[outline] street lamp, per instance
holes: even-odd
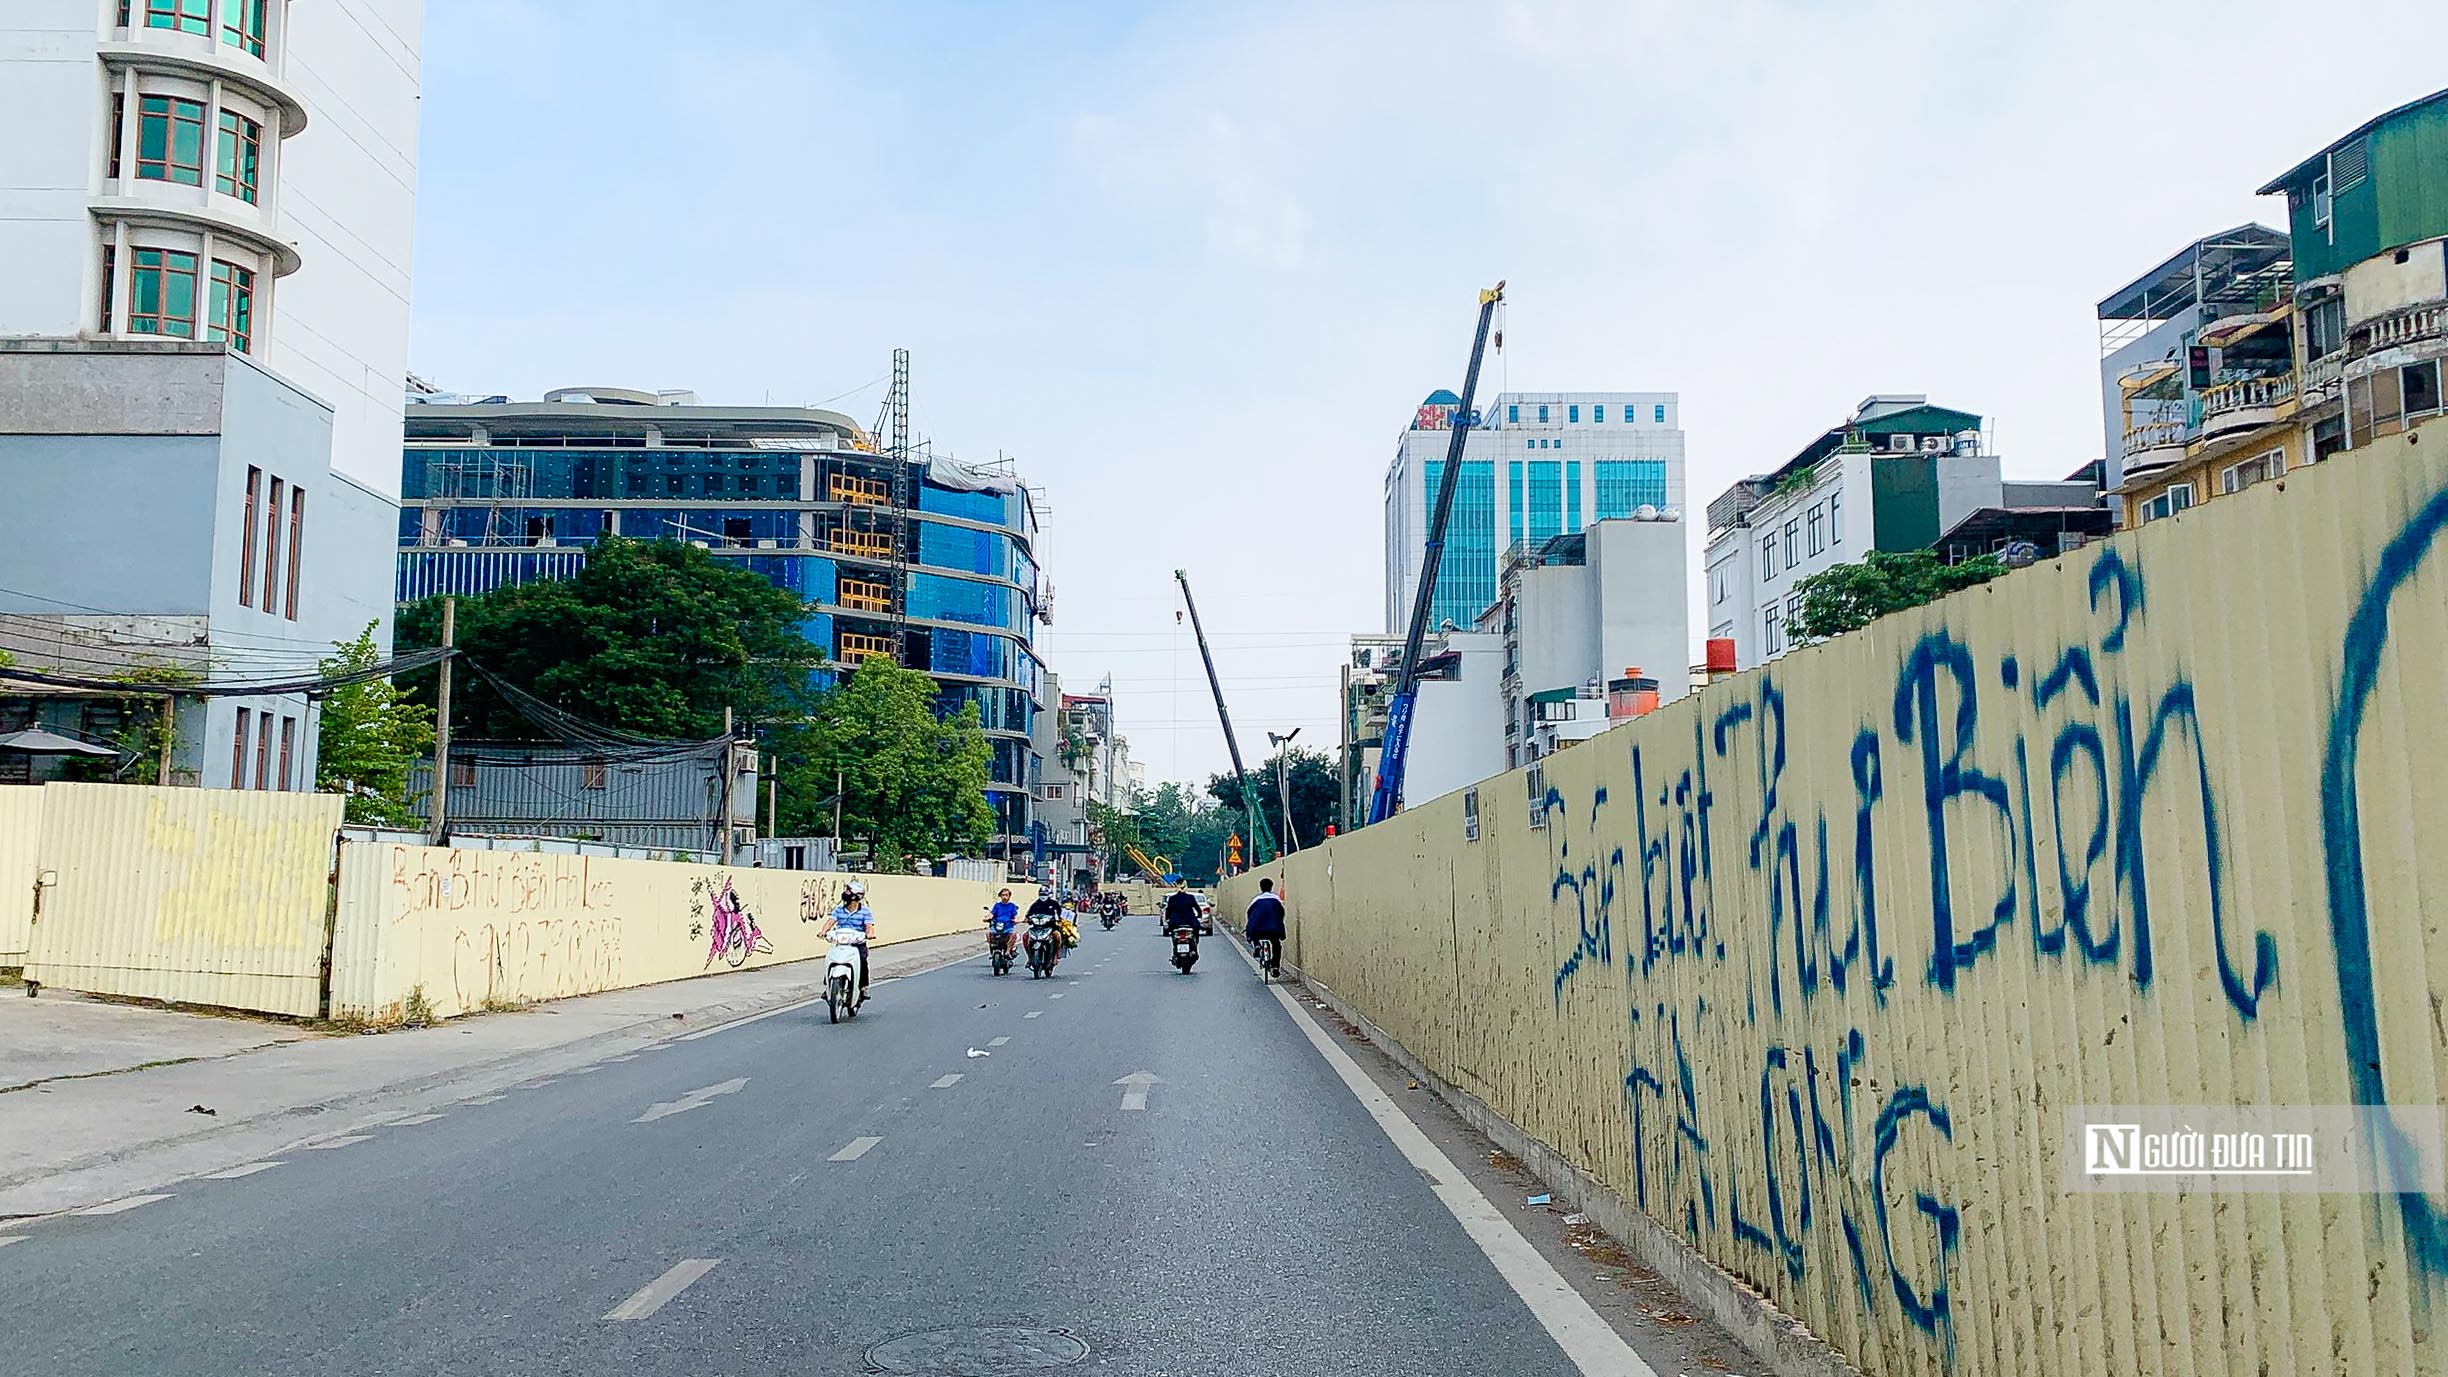
[[[1280,735],[1270,730],[1267,734],[1270,744],[1275,750],[1286,847],[1287,852],[1298,849],[1300,845],[1293,818],[1288,785],[1288,769],[1285,749],[1300,732],[1301,728],[1294,728],[1291,732]]]

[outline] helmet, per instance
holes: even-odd
[[[863,883],[852,881],[844,885],[843,894],[845,898],[854,897],[864,897],[866,891]]]

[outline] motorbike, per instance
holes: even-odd
[[[1055,921],[1051,916],[1039,915],[1029,919],[1026,947],[1029,969],[1033,978],[1044,978],[1052,975],[1061,945],[1061,938]]]
[[[1120,915],[1118,911],[1109,907],[1102,912],[1100,920],[1103,928],[1110,931],[1116,927],[1120,920]]]
[[[866,934],[857,930],[836,927],[831,935],[825,996],[829,1023],[856,1017],[859,992],[859,977]]]
[[[1008,973],[1014,963],[1015,934],[1011,932],[1000,932],[989,929],[987,936],[992,974],[999,977]]]
[[[1197,958],[1197,930],[1192,926],[1184,925],[1173,928],[1170,935],[1173,949],[1172,962],[1182,974],[1189,973]]]

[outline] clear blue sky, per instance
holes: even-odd
[[[1250,755],[1273,727],[1332,748],[1341,638],[1381,618],[1381,480],[1399,428],[1427,391],[1459,383],[1477,289],[1509,278],[1508,347],[1495,379],[1523,389],[1671,389],[1682,393],[1693,513],[1734,477],[1777,463],[1871,392],[1917,391],[1988,416],[2010,473],[2061,477],[2100,450],[2094,302],[2199,234],[2284,211],[2252,190],[2371,114],[2448,83],[2448,7],[2431,0],[2358,0],[2351,45],[2314,39],[2314,11],[2298,3],[1966,5],[1753,0],[1559,0],[1555,3],[834,4],[776,0],[428,0],[412,366],[447,389],[532,397],[555,385],[694,387],[710,402],[824,402],[871,421],[892,347],[912,349],[915,429],[957,456],[1013,455],[1050,503],[1045,563],[1058,595],[1044,647],[1073,686],[1115,676],[1119,720],[1154,778],[1203,776],[1225,760],[1194,654],[1174,636],[1172,569],[1192,571]]]

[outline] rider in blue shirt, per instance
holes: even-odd
[[[845,885],[841,901],[829,914],[825,928],[819,932],[820,939],[837,929],[857,931],[868,940],[859,945],[859,970],[858,1003],[863,1004],[867,999],[869,970],[867,942],[872,942],[874,935],[874,914],[865,901],[865,892],[862,883],[853,881]]]
[[[990,939],[998,944],[1006,944],[1013,940],[1021,912],[1012,899],[1011,892],[1007,887],[998,891],[996,904],[992,905],[987,923],[990,933]]]

